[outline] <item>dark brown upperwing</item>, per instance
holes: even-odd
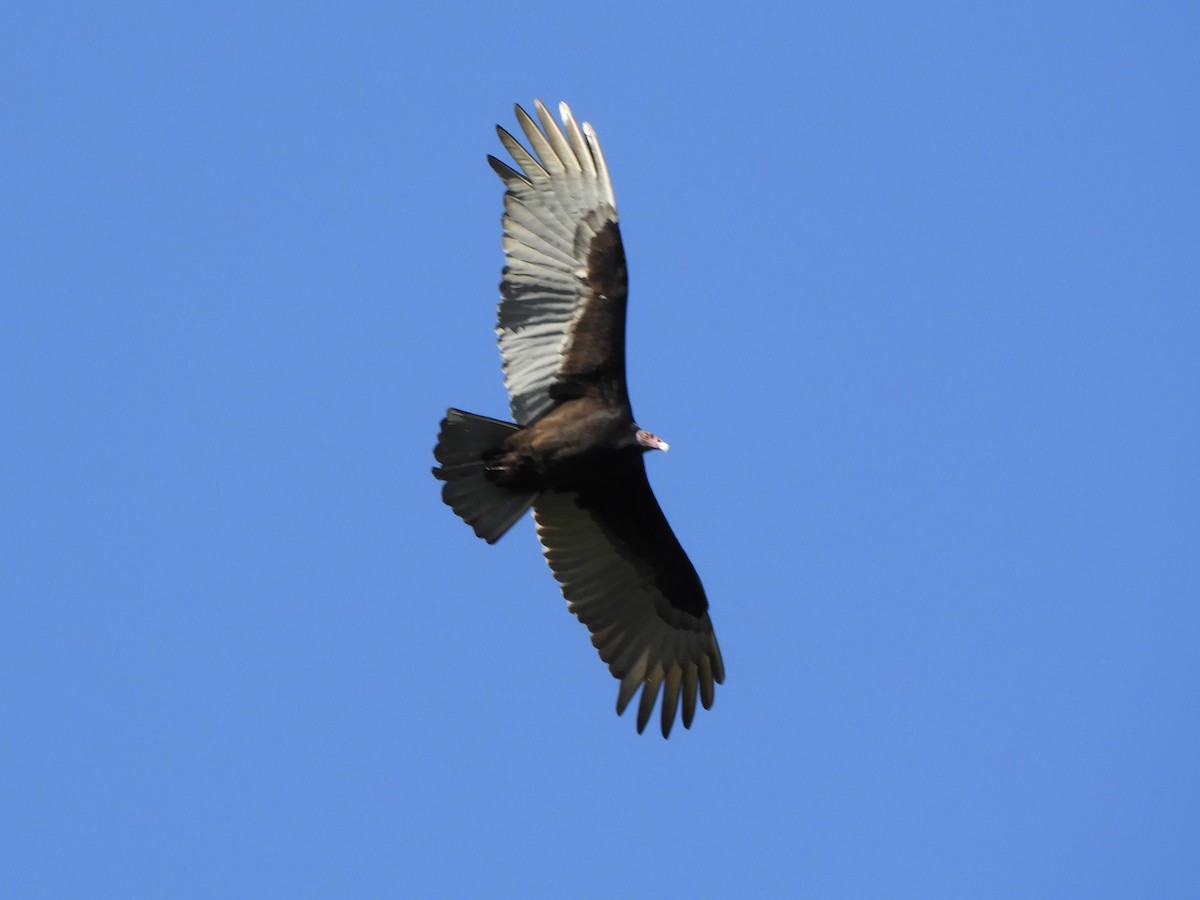
[[[630,557],[646,568],[670,609],[659,609],[659,615],[675,627],[693,627],[707,613],[708,605],[705,593],[697,573],[671,528],[648,482],[643,455],[624,457],[618,467],[596,487],[580,492],[579,506],[590,511]]]
[[[562,363],[557,374],[557,383],[550,391],[559,400],[581,395],[589,384],[599,384],[613,401],[628,407],[628,398],[625,380],[625,337],[627,290],[627,267],[618,223],[611,216],[611,210],[602,208],[592,211],[579,226],[578,238],[587,240],[587,246],[575,246],[576,257],[586,260],[587,292],[571,325]]]
[[[616,708],[620,714],[641,686],[637,725],[640,733],[649,719],[661,685],[664,689],[661,713],[663,736],[668,735],[681,699],[683,724],[689,728],[696,708],[697,690],[703,707],[712,706],[714,684],[724,681],[723,664],[698,576],[670,528],[650,488],[640,455],[613,469],[609,475],[574,493],[546,492],[535,501],[535,516],[544,553],[571,609],[589,629],[594,646],[621,684]]]

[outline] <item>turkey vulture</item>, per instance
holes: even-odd
[[[488,161],[504,183],[503,245],[506,257],[496,329],[514,424],[453,409],[447,411],[434,453],[444,501],[488,543],[496,542],[532,505],[543,552],[571,610],[589,629],[593,644],[619,684],[616,713],[621,714],[641,686],[636,729],[642,733],[662,687],[661,731],[667,738],[680,705],[684,727],[692,725],[697,699],[708,709],[725,674],[701,582],[670,527],[648,483],[642,455],[649,449],[668,450],[667,442],[636,425],[625,381],[626,266],[611,181],[595,132],[586,122],[580,129],[566,104],[559,104],[562,130],[541,102],[534,101],[539,125],[518,105],[515,113],[533,153],[498,125],[500,139],[519,169],[490,156]]]

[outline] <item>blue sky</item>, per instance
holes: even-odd
[[[465,3],[442,9],[401,4],[28,4],[2,14],[0,407],[3,435],[0,673],[0,892],[8,896],[452,896],[1177,897],[1200,891],[1200,360],[1199,12],[1195,4],[902,4],[683,6]],[[500,149],[491,127],[536,96],[570,104],[597,128],[613,174],[631,271],[629,374],[637,418],[673,445],[648,463],[656,493],[705,582],[728,671],[714,707],[666,741],[613,714],[616,689],[545,569],[529,521],[489,548],[443,506],[429,468],[438,419],[450,404],[497,417],[508,413],[493,336],[502,186],[483,160]]]

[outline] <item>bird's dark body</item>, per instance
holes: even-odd
[[[661,721],[664,738],[681,708],[684,727],[691,726],[698,698],[706,709],[725,673],[700,579],[669,525],[648,483],[643,456],[648,449],[667,449],[668,444],[636,425],[625,382],[625,333],[628,277],[609,173],[593,131],[578,126],[565,105],[560,107],[564,132],[540,102],[536,106],[541,127],[519,106],[516,115],[533,149],[532,154],[502,128],[497,130],[520,170],[490,156],[489,162],[506,185],[504,227],[505,262],[497,332],[515,424],[453,409],[447,411],[435,450],[444,501],[482,538],[493,544],[532,507],[544,554],[572,611],[586,624],[600,656],[620,683],[616,710],[621,713],[640,689],[637,728],[642,731],[662,690]]]
[[[639,459],[646,450],[636,440],[636,425],[626,411],[608,404],[589,394],[559,404],[539,419],[506,438],[490,461],[489,470],[496,483],[509,488],[539,492],[544,490],[585,491],[603,484],[610,479],[612,470]]]

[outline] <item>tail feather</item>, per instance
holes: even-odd
[[[441,424],[441,428],[434,454],[441,466],[433,468],[433,474],[445,483],[442,492],[444,502],[490,544],[496,542],[531,506],[537,494],[512,490],[498,485],[486,475],[486,455],[517,429],[516,425],[450,408]]]

